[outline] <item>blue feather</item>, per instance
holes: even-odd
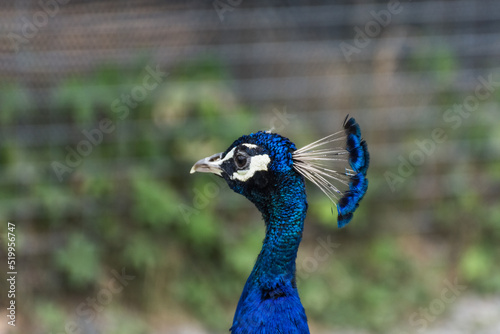
[[[347,136],[346,145],[346,149],[349,153],[349,163],[351,167],[357,174],[350,176],[349,189],[339,201],[337,206],[338,214],[338,227],[341,228],[349,223],[353,216],[353,212],[358,208],[359,204],[367,190],[368,186],[368,179],[366,178],[366,174],[369,164],[369,154],[366,142],[361,137],[361,132],[359,127],[354,118],[344,121],[344,128]]]

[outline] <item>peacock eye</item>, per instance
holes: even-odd
[[[236,166],[240,169],[241,169],[245,168],[248,164],[249,159],[247,155],[242,153],[237,153],[239,154],[236,154],[234,159]]]

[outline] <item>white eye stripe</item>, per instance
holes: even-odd
[[[258,148],[258,145],[246,143],[241,144],[249,148]]]
[[[225,157],[219,161],[219,164],[223,164],[222,163],[231,159],[234,157],[234,153],[236,149],[236,147],[234,147],[231,151],[227,153]],[[244,143],[242,145],[247,147],[250,148],[258,148],[259,146],[254,144]]]
[[[234,148],[229,152],[228,152],[224,158],[218,161],[217,162],[218,165],[222,165],[224,162],[232,159],[234,155],[234,152],[236,148]]]
[[[231,177],[233,179],[245,182],[249,179],[254,176],[257,171],[268,171],[268,166],[270,162],[270,157],[266,154],[262,155],[258,155],[250,157],[250,163],[248,168],[244,170],[240,170],[236,172],[235,171]]]

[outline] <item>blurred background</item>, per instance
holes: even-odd
[[[345,229],[337,230],[331,204],[320,191],[308,183],[310,209],[297,262],[298,287],[313,333],[500,333],[500,199],[500,2],[492,0],[362,1],[144,1],[21,0],[0,4],[0,130],[1,314],[0,333],[121,333],[227,334],[239,296],[261,246],[265,228],[258,212],[246,199],[233,193],[214,176],[188,173],[194,161],[223,150],[242,134],[272,128],[301,146],[341,129],[346,113],[357,119],[370,149],[369,190],[353,220]],[[17,272],[16,327],[7,325],[7,222],[15,223]]]

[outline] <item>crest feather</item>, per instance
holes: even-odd
[[[320,188],[337,207],[338,215],[338,226],[343,228],[352,218],[353,214],[367,190],[368,182],[366,174],[369,163],[369,155],[366,143],[361,137],[361,131],[354,118],[347,116],[343,124],[344,130],[332,134],[293,152],[294,167],[296,171]]]

